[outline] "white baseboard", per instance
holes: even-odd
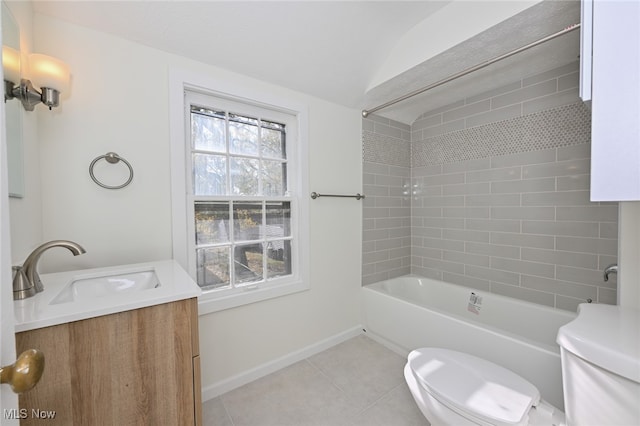
[[[286,367],[316,354],[363,333],[363,326],[357,326],[330,337],[276,359],[244,372],[202,388],[202,398],[203,402],[207,401],[234,389]]]
[[[370,330],[365,328],[365,335],[378,343],[379,343],[392,351],[405,358],[406,358],[410,351],[390,341]]]

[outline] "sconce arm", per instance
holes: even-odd
[[[26,111],[33,111],[36,105],[42,102],[42,97],[41,93],[34,88],[30,80],[26,79],[21,79],[21,84],[13,88],[12,93],[13,97],[15,97],[21,100],[23,106]]]

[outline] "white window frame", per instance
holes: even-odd
[[[292,275],[272,281],[230,290],[204,290],[199,299],[199,313],[204,314],[295,293],[309,289],[309,240],[308,236],[309,222],[308,205],[309,201],[308,168],[308,107],[304,104],[288,99],[284,99],[281,95],[220,80],[182,70],[170,70],[169,80],[169,104],[171,144],[170,149],[171,163],[172,225],[173,257],[196,281],[195,252],[191,253],[189,241],[195,238],[193,219],[193,204],[190,194],[190,163],[188,156],[191,130],[186,111],[185,91],[190,91],[294,116],[297,122],[293,134],[287,131],[289,188],[292,209]]]

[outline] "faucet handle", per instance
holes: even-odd
[[[13,282],[13,300],[21,300],[30,297],[34,296],[36,294],[36,290],[33,284],[28,280],[24,270],[22,266],[13,266],[14,275]]]
[[[609,274],[614,273],[616,273],[617,275],[618,269],[618,265],[616,264],[611,264],[607,266],[604,271],[604,280],[606,283],[609,279]]]

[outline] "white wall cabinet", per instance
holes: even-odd
[[[640,200],[640,1],[619,0],[583,0],[583,17],[585,7],[592,7],[592,21],[582,22],[584,35],[591,32],[592,52],[588,49],[588,43],[582,43],[582,56],[588,55],[591,59],[591,85],[586,81],[590,74],[583,71],[583,87],[591,87],[592,116],[591,201],[613,201]]]
[[[591,104],[592,95],[591,91],[592,87],[592,52],[593,36],[592,32],[593,28],[593,0],[582,0],[581,5],[581,26],[580,31],[581,35],[580,42],[580,79],[579,96],[587,105]]]

